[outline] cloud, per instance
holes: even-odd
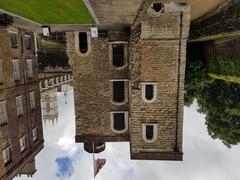
[[[58,158],[54,161],[57,163],[58,169],[56,175],[57,177],[64,178],[62,177],[67,178],[71,177],[74,171],[73,164],[72,165],[72,160],[68,157],[61,157],[63,158]]]

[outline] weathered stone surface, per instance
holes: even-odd
[[[115,32],[109,29],[105,37],[91,38],[88,43],[90,48],[86,54],[80,54],[76,48],[75,32],[67,32],[67,50],[71,65],[73,69],[76,112],[76,141],[81,142],[126,141],[130,141],[131,147],[131,157],[134,159],[147,159],[182,160],[182,141],[184,85],[186,50],[186,41],[188,36],[190,19],[190,7],[184,4],[169,4],[170,1],[148,0],[141,5],[131,25],[131,32],[130,37],[122,31]],[[121,69],[117,69],[112,66],[109,47],[112,41],[128,41],[128,53],[129,61],[126,67]],[[112,91],[110,79],[129,79],[128,96],[128,102],[123,105],[116,105],[111,102],[111,97]],[[115,133],[111,129],[110,111],[129,111],[129,129],[124,133]],[[146,103],[142,98],[142,83],[153,82],[157,83],[157,99],[151,103]],[[153,143],[148,143],[144,141],[142,133],[142,125],[146,123],[152,123],[157,124],[157,138]],[[153,3],[161,3],[165,2],[163,11],[157,13],[153,9]],[[121,20],[112,18],[117,22]]]

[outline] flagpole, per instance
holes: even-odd
[[[95,165],[95,159],[94,148],[95,150],[94,146],[94,142],[92,142],[93,154],[93,167],[94,179],[95,179],[96,166]]]

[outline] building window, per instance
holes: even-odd
[[[80,32],[79,35],[79,48],[81,53],[85,54],[88,50],[88,40],[87,33],[85,32]]]
[[[143,140],[149,143],[150,143],[154,142],[157,138],[157,124],[143,124],[142,126],[142,130]]]
[[[157,12],[163,12],[164,4],[162,3],[154,3],[153,6],[154,11]]]
[[[16,98],[16,104],[17,116],[22,116],[24,114],[23,107],[23,96],[22,95],[17,97]]]
[[[113,101],[119,103],[124,102],[125,98],[125,92],[124,81],[113,81]]]
[[[6,124],[7,124],[8,120],[7,108],[6,101],[2,101],[1,103],[0,101],[0,126],[2,126]]]
[[[117,133],[121,133],[125,132],[128,128],[128,112],[126,111],[127,112],[123,111],[125,112],[111,112],[111,127],[112,131],[116,132]]]
[[[142,83],[142,98],[145,102],[150,103],[154,102],[157,98],[157,83]]]
[[[30,51],[31,47],[31,36],[29,35],[25,35],[25,43],[26,49],[29,49]]]
[[[25,149],[26,150],[27,145],[26,144],[26,135],[21,138],[20,139],[20,150],[22,153]]]
[[[28,78],[33,78],[33,70],[32,59],[27,59],[27,72]]]
[[[30,92],[30,107],[32,110],[35,109],[36,106],[35,101],[35,91],[31,91],[33,92]]]
[[[3,160],[5,165],[11,162],[10,149],[10,147],[5,148],[2,152],[3,152]]]
[[[36,126],[33,130],[32,128],[32,135],[33,141],[34,143],[37,139],[37,128]]]
[[[10,40],[11,48],[17,48],[17,33],[15,32],[11,32],[10,35]]]
[[[0,61],[0,85],[3,84],[4,80],[3,69],[3,63],[1,58]]]
[[[122,67],[124,64],[124,45],[122,44],[114,44],[112,48],[112,62],[114,66],[118,67]]]
[[[14,81],[20,81],[20,60],[18,59],[14,59],[12,60],[13,70],[13,75]]]

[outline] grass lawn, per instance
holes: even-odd
[[[94,23],[94,21],[91,16],[84,4],[82,0],[0,0],[0,9],[2,9],[23,17],[39,23],[42,24],[87,24]]]
[[[230,76],[215,74],[210,73],[208,74],[211,78],[218,79],[234,83],[240,84],[240,77]]]

